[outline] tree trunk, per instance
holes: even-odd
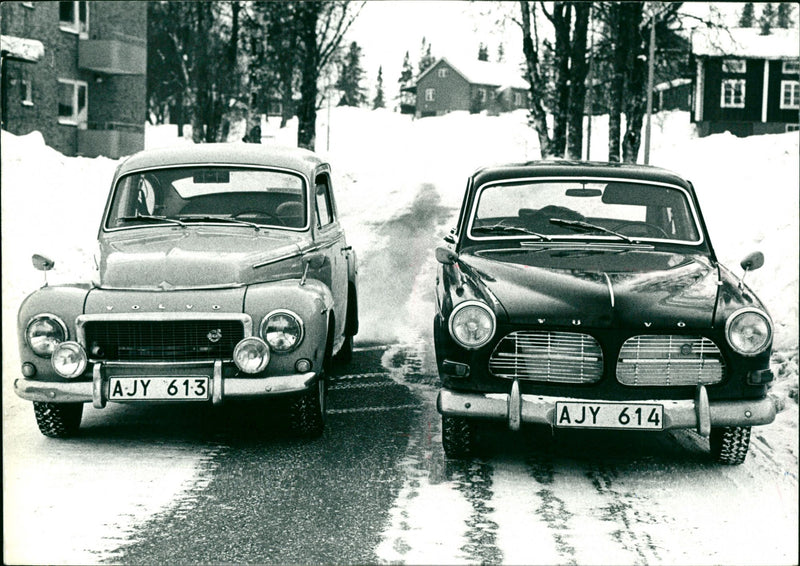
[[[623,104],[623,99],[625,95],[625,79],[628,43],[626,39],[626,27],[620,3],[613,3],[609,5],[610,15],[610,28],[614,31],[612,40],[614,45],[613,64],[613,75],[609,91],[609,124],[608,147],[608,162],[620,162],[621,130],[621,119]]]
[[[523,36],[523,52],[526,60],[527,78],[531,95],[530,108],[530,121],[537,132],[539,138],[541,158],[545,158],[553,156],[547,122],[543,104],[543,93],[541,89],[542,81],[539,72],[538,52],[531,35],[531,11],[529,3],[525,0],[520,0],[520,4]]]
[[[553,130],[551,150],[552,154],[558,156],[564,156],[566,152],[566,139],[570,90],[570,44],[571,6],[569,2],[554,2],[552,21],[554,27],[556,40],[555,47],[555,68],[556,74],[555,79],[556,97],[553,115]]]
[[[298,110],[298,127],[297,142],[299,147],[314,150],[315,145],[317,83],[319,57],[316,28],[320,8],[317,2],[304,2],[298,7],[297,14],[299,21],[300,36],[303,44],[301,71],[302,75],[301,84],[301,98]]]
[[[649,36],[649,30],[642,30],[643,2],[631,2],[625,4],[623,8],[627,12],[628,38],[629,36],[628,62],[627,66],[629,70],[625,100],[626,130],[622,146],[622,161],[633,163],[637,161],[640,147],[643,122],[646,110],[647,90],[647,63],[645,55],[645,49],[647,45],[645,38]]]
[[[569,107],[566,157],[570,159],[581,159],[583,151],[583,119],[586,101],[586,80],[588,72],[588,64],[586,59],[587,45],[587,35],[590,7],[590,3],[575,3],[575,21],[571,52],[571,67]]]

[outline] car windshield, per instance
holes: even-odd
[[[307,226],[307,214],[305,182],[300,175],[282,171],[240,167],[180,167],[144,171],[121,177],[116,184],[105,225],[107,229],[126,228],[144,225],[153,226],[159,223],[189,225],[196,223],[221,223],[254,227],[266,226],[301,230]]]
[[[685,243],[699,243],[701,238],[693,208],[685,191],[676,187],[629,181],[588,181],[558,180],[495,183],[479,189],[469,229],[471,239],[523,238],[543,240],[558,238],[618,240],[628,242],[664,240]]]

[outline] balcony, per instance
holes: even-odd
[[[98,73],[113,75],[146,75],[146,42],[139,39],[125,36],[121,34],[115,34],[118,36],[110,39],[82,39],[79,43],[78,62],[79,68],[89,70]]]
[[[88,129],[78,129],[78,154],[87,157],[103,156],[115,159],[135,153],[144,149],[144,127],[139,125],[109,122],[100,124],[94,123],[88,123]]]

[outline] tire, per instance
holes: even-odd
[[[749,446],[751,431],[751,427],[724,427],[711,429],[709,442],[711,455],[718,463],[726,465],[741,465],[745,460]]]
[[[33,402],[34,408],[34,412],[39,430],[45,436],[53,438],[67,438],[76,435],[79,429],[82,415],[83,403],[63,403]]]
[[[351,362],[353,353],[353,336],[346,336],[343,344],[336,356],[336,361],[341,364],[347,364]]]
[[[325,376],[323,375],[318,378],[317,386],[294,399],[290,407],[290,425],[293,432],[299,436],[309,438],[317,438],[321,436],[324,430],[327,410],[327,388]]]
[[[476,425],[473,421],[460,417],[442,416],[442,442],[445,454],[450,458],[465,458],[474,454],[477,444]]]

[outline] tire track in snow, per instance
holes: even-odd
[[[609,522],[618,523],[621,527],[612,531],[612,536],[624,549],[636,557],[635,563],[644,565],[661,562],[661,558],[651,536],[646,530],[648,525],[654,525],[660,522],[659,518],[646,511],[640,497],[635,494],[617,490],[614,486],[618,475],[616,470],[607,468],[604,464],[594,465],[586,472],[586,476],[595,488],[598,493],[611,500],[602,509],[602,519]]]

